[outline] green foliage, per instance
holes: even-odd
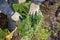
[[[4,39],[6,35],[7,32],[8,34],[8,30],[7,29],[3,30],[0,29],[0,40],[4,40]]]
[[[47,40],[47,38],[51,35],[51,31],[47,30],[49,29],[45,29],[42,27],[40,27],[35,36],[37,37],[37,40]]]
[[[18,26],[18,32],[23,36],[25,40],[31,40],[32,36],[35,35],[38,40],[46,40],[50,34],[50,31],[48,29],[44,29],[42,25],[43,17],[42,13],[41,12],[40,10],[36,15],[30,16],[29,13],[29,7],[31,3],[23,3],[21,4],[14,4],[13,6],[14,10],[18,12],[24,17],[25,17],[25,19],[21,21],[21,22]]]
[[[32,36],[35,35],[37,39],[38,40],[46,40],[50,34],[50,31],[48,29],[44,29],[42,24],[43,18],[43,16],[40,10],[36,15],[30,16],[29,13],[29,9],[31,2],[27,3],[17,4],[13,4],[13,9],[18,12],[21,13],[19,14],[23,16],[23,18],[24,18],[18,26],[17,32],[18,31],[24,38],[24,40],[31,40]],[[6,29],[5,31],[0,30],[0,40],[4,40],[5,34],[6,33],[7,33]]]
[[[31,2],[27,3],[23,3],[19,4],[13,4],[13,6],[12,6],[14,10],[15,11],[19,12],[23,17],[24,19],[27,15],[28,12],[29,14],[29,9]]]

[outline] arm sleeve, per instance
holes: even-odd
[[[4,0],[0,0],[0,4],[1,2],[0,7],[0,11],[1,11],[8,16],[12,16],[14,13],[14,12],[7,2]]]
[[[0,0],[0,4],[5,3],[7,1],[3,0]]]
[[[31,0],[33,3],[38,4],[39,4],[45,1],[46,0]]]

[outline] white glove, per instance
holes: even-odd
[[[30,7],[29,13],[31,14],[29,15],[35,15],[36,11],[38,14],[39,9],[39,5],[32,3]]]
[[[22,16],[17,12],[15,12],[14,15],[11,16],[11,19],[14,21],[20,21],[20,18],[18,18]]]

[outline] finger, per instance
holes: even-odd
[[[32,16],[35,15],[35,10],[31,11],[31,14]]]
[[[39,10],[37,10],[36,13],[37,16],[39,11]]]
[[[29,15],[32,15],[33,13],[32,9],[31,11],[30,9]]]

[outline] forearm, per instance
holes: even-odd
[[[5,14],[9,16],[13,15],[14,13],[14,12],[7,2],[4,0],[5,1],[1,0],[3,1],[0,0],[0,4],[1,2],[0,7],[0,11],[1,11]],[[2,2],[3,2],[3,3],[2,4]]]
[[[40,4],[46,0],[31,0],[32,2],[38,5],[42,5]]]
[[[7,2],[4,0],[0,0],[0,4],[3,3]]]

